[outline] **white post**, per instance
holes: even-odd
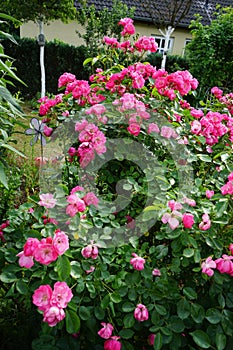
[[[43,20],[39,20],[38,22],[39,26],[39,30],[38,43],[40,47],[40,59],[41,77],[41,97],[44,97],[45,95],[45,73],[44,56],[44,49],[45,43],[43,27]]]
[[[175,28],[174,28],[170,26],[167,27],[169,28],[166,28],[165,34],[161,29],[160,32],[165,38],[165,43],[164,47],[163,56],[161,64],[161,69],[165,69],[166,65],[166,63],[168,48],[169,42],[171,35],[173,32]]]

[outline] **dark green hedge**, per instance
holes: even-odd
[[[15,87],[10,90],[14,93],[20,91],[23,97],[27,99],[35,97],[40,90],[41,83],[40,62],[39,63],[40,55],[40,51],[38,43],[35,39],[23,38],[21,39],[17,38],[18,46],[9,41],[4,41],[3,44],[6,54],[15,59],[13,66],[18,70],[16,72],[19,78],[24,81],[27,86],[25,86],[19,83],[15,83]],[[83,67],[83,62],[86,57],[86,48],[82,46],[77,47],[59,42],[47,42],[45,48],[45,60],[46,82],[46,93],[57,93],[57,83],[60,75],[65,72],[72,72],[79,79],[88,79],[88,72]]]
[[[188,60],[184,57],[176,55],[169,55],[167,56],[166,67],[166,72],[167,70],[170,74],[171,73],[178,70],[189,70],[189,67]],[[152,53],[146,57],[146,61],[147,61],[158,69],[161,67],[162,58],[162,54],[154,53]]]

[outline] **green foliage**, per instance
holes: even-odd
[[[186,57],[184,57],[173,55],[167,55],[166,65],[166,69],[169,73],[174,72],[178,70],[188,70],[189,68],[189,62]],[[162,58],[162,54],[154,53],[150,53],[145,59],[145,61],[149,62],[152,65],[156,67],[160,67]]]
[[[38,58],[39,56],[39,47],[37,41],[29,38],[17,38],[18,45],[16,46],[9,42],[4,42],[6,53],[15,58],[14,65],[17,69],[17,73],[25,83],[27,85],[23,85],[16,82],[15,86],[11,87],[11,92],[16,92],[20,91],[22,95],[25,99],[35,98],[40,89],[40,67]],[[86,50],[84,46],[76,47],[56,41],[46,43],[45,52],[45,68],[49,77],[46,88],[48,93],[55,93],[57,90],[57,84],[58,78],[64,71],[71,72],[71,71],[75,73],[79,79],[85,79],[88,77],[87,70],[82,66],[83,62],[87,56]]]
[[[8,89],[8,86],[13,84],[12,80],[17,81],[22,84],[22,81],[17,77],[15,73],[15,69],[12,64],[12,60],[10,56],[6,55],[2,44],[0,41],[0,183],[4,185],[7,189],[8,187],[7,179],[5,173],[5,168],[6,164],[4,160],[4,155],[6,154],[6,150],[10,150],[19,154],[20,154],[13,146],[9,144],[12,140],[10,139],[13,127],[13,123],[16,119],[16,117],[22,117],[22,111],[17,100],[14,98]],[[1,37],[10,40],[15,46],[16,44],[15,39],[9,34],[0,30]],[[9,20],[12,19],[11,17],[0,13],[0,18]],[[4,23],[1,19],[0,24]]]
[[[232,59],[233,51],[233,29],[232,25],[233,17],[233,8],[228,8],[220,11],[210,25],[203,26],[200,21],[200,18],[192,22],[190,27],[193,37],[191,42],[187,46],[186,54],[189,62],[190,70],[197,78],[201,86],[206,89],[209,87],[218,86],[231,89],[233,82],[233,63]]]
[[[80,24],[85,27],[85,34],[78,33],[81,38],[83,39],[88,50],[88,57],[95,57],[99,53],[103,37],[105,36],[114,36],[119,39],[120,37],[121,28],[117,24],[120,20],[122,18],[128,17],[133,18],[134,13],[135,9],[133,7],[129,9],[127,5],[121,1],[117,0],[113,0],[111,9],[110,11],[108,7],[104,7],[101,11],[96,10],[95,5],[88,5],[85,1],[82,5],[81,8],[77,13],[77,19]]]
[[[51,20],[60,19],[65,22],[69,19],[74,19],[76,13],[76,9],[74,6],[74,0],[68,0],[58,1],[54,2],[53,0],[45,1],[34,0],[30,0],[30,5],[27,0],[18,1],[16,0],[5,0],[1,5],[1,11],[11,15],[17,19],[26,22],[30,20],[35,21],[43,19],[43,21],[47,22]]]

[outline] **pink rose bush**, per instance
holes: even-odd
[[[0,253],[2,294],[4,299],[13,298],[17,308],[27,307],[29,295],[47,325],[54,327],[53,332],[47,327],[38,328],[38,343],[45,347],[118,350],[123,349],[188,349],[204,348],[223,349],[231,347],[233,334],[232,292],[233,284],[232,199],[233,192],[232,143],[233,135],[232,94],[213,87],[211,102],[198,104],[193,95],[199,84],[189,71],[168,72],[146,62],[146,54],[157,51],[155,38],[136,36],[133,20],[127,17],[119,21],[121,39],[105,36],[98,60],[86,60],[92,64],[93,73],[88,80],[81,80],[67,71],[58,78],[59,94],[40,99],[39,114],[46,126],[43,132],[53,145],[54,140],[64,146],[64,153],[51,163],[49,156],[38,159],[37,163],[42,169],[58,169],[54,191],[48,192],[47,187],[52,179],[45,180],[45,190],[30,197],[28,202],[7,212],[0,227],[1,246]]]

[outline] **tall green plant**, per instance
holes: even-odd
[[[233,8],[225,8],[218,13],[216,19],[212,20],[210,25],[203,26],[201,23],[201,18],[197,18],[197,20],[192,22],[190,27],[193,38],[191,42],[187,45],[187,49],[186,53],[190,63],[190,70],[192,74],[196,76],[201,86],[204,87],[219,86],[231,89],[233,82],[233,62],[232,58],[233,52],[233,25],[232,27],[233,19]]]
[[[5,173],[5,169],[6,164],[4,160],[5,150],[8,149],[17,153],[24,156],[9,144],[13,125],[12,123],[14,119],[18,116],[22,116],[22,111],[16,99],[12,95],[8,89],[8,85],[13,85],[11,79],[16,80],[22,82],[16,75],[13,68],[12,64],[12,60],[9,56],[4,53],[4,48],[0,41],[0,181],[4,186],[8,188],[7,179]],[[10,34],[3,31],[0,31],[1,38],[7,38],[12,41],[16,43],[15,39]],[[7,20],[14,20],[13,18],[7,15],[0,13],[0,18]],[[0,26],[5,22],[0,19]]]

